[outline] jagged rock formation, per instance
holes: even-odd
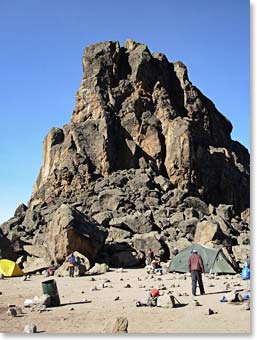
[[[129,251],[141,259],[150,243],[168,259],[170,250],[179,241],[186,244],[196,238],[199,242],[230,247],[238,246],[238,236],[244,232],[249,233],[249,180],[249,152],[239,143],[231,140],[232,125],[198,89],[189,81],[185,65],[180,62],[170,63],[162,53],[151,54],[146,45],[129,40],[121,48],[118,42],[106,42],[92,45],[86,48],[83,58],[83,78],[76,97],[76,104],[70,123],[61,128],[53,128],[45,138],[43,163],[28,206],[21,205],[13,218],[1,226],[5,235],[10,238],[10,234],[18,234],[20,242],[15,249],[20,255],[23,245],[28,243],[43,244],[52,237],[51,221],[56,210],[65,202],[75,214],[86,215],[108,230],[107,242],[100,255],[105,259],[119,258],[116,253]],[[100,237],[102,241],[97,245],[99,250],[105,239]],[[130,257],[124,255],[122,261]]]

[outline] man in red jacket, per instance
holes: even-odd
[[[204,273],[204,267],[203,263],[202,258],[195,249],[194,251],[193,249],[192,254],[189,258],[188,269],[191,274],[192,282],[192,293],[195,297],[196,293],[197,281],[200,290],[200,294],[202,295],[205,294],[204,288],[202,280],[202,273]]]

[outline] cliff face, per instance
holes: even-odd
[[[83,78],[76,97],[76,105],[69,124],[60,129],[51,129],[44,142],[44,161],[33,191],[32,204],[44,202],[50,203],[60,196],[68,198],[76,191],[86,191],[90,182],[101,176],[105,177],[114,171],[133,168],[154,168],[156,172],[169,179],[173,187],[189,195],[199,196],[203,200],[216,206],[220,203],[233,204],[239,212],[249,207],[249,153],[240,143],[231,140],[232,125],[215,107],[213,103],[207,98],[189,81],[185,65],[180,62],[170,63],[162,53],[151,54],[146,45],[141,44],[128,40],[122,48],[118,42],[105,42],[86,47],[83,59]]]
[[[249,253],[250,234],[249,219],[249,152],[239,143],[230,139],[232,125],[198,89],[189,81],[185,65],[180,62],[169,62],[163,53],[151,54],[146,45],[128,40],[122,48],[118,42],[105,42],[86,47],[83,59],[83,78],[76,96],[76,103],[70,123],[61,128],[52,128],[44,140],[43,163],[28,206],[21,204],[12,218],[0,226],[0,248],[2,256],[8,256],[8,244],[13,258],[22,255],[27,261],[23,266],[35,268],[45,262],[34,258],[39,246],[55,261],[62,263],[69,252],[77,250],[94,262],[97,257],[110,265],[123,267],[136,265],[144,259],[147,249],[151,248],[165,259],[169,258],[174,248],[182,249],[194,242],[207,245],[221,247],[232,260],[243,262]]]

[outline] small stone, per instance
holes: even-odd
[[[24,307],[32,307],[34,303],[32,299],[26,299],[24,302]]]
[[[38,309],[39,313],[41,313],[45,311],[46,311],[46,305],[42,305],[44,304],[40,305],[39,304]]]
[[[131,288],[131,286],[132,285],[128,284],[123,287],[125,288]]]
[[[17,312],[15,307],[9,307],[7,313],[8,316],[15,317],[17,316]]]
[[[82,294],[86,293],[82,290],[81,293]]]
[[[248,302],[244,303],[243,308],[245,310],[250,310],[250,301],[246,301]]]
[[[208,314],[210,315],[214,314],[214,312],[210,307],[208,310]]]
[[[35,302],[36,303],[40,305],[45,305],[47,307],[51,307],[52,303],[52,301],[51,296],[47,294],[43,294],[40,298],[36,299]]]
[[[37,331],[37,326],[34,324],[29,324],[25,325],[24,329],[24,333],[36,333]]]
[[[95,291],[100,290],[95,286],[90,288],[91,291]]]
[[[114,298],[114,301],[118,301],[120,297],[118,296]]]
[[[23,313],[21,307],[17,306],[16,305],[16,310],[18,315],[24,314]]]
[[[75,309],[72,307],[71,307],[67,310],[72,311]]]
[[[42,274],[44,277],[49,277],[49,272],[47,271],[43,271]]]
[[[117,273],[121,273],[124,272],[123,268],[120,268],[116,270]]]
[[[118,317],[112,321],[109,321],[106,325],[104,329],[104,332],[109,333],[127,333],[128,331],[128,319],[124,317]]]

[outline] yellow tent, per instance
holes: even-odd
[[[2,274],[5,276],[23,276],[24,274],[24,273],[15,262],[11,261],[12,260],[2,259],[4,260],[0,260],[0,274]]]

